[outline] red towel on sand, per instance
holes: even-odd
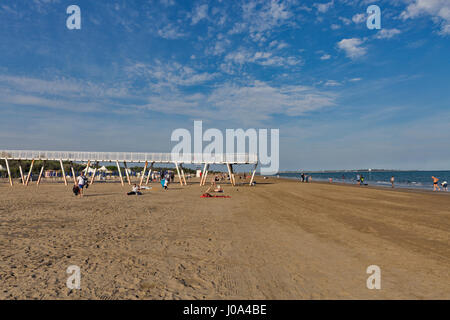
[[[216,195],[212,195],[208,193],[206,193],[202,195],[201,198],[231,198],[231,196]]]

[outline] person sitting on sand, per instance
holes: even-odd
[[[132,191],[127,193],[127,195],[142,195],[142,193],[140,191],[140,187],[135,184],[134,185],[132,188]]]
[[[80,192],[80,189],[78,185],[74,185],[73,188],[73,192],[75,196],[78,196]]]
[[[439,179],[433,176],[431,177],[433,180],[433,191],[436,191],[437,188],[440,192],[440,188],[438,184]]]
[[[216,187],[215,180],[211,180],[211,184],[208,188],[203,195],[206,196],[212,196],[209,193],[212,188],[214,188],[214,190],[213,192],[221,193],[225,192],[224,191],[219,184]]]
[[[448,191],[448,185],[447,181],[443,181],[441,184],[444,191]]]

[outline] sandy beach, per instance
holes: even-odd
[[[183,187],[174,182],[166,192],[156,183],[141,196],[127,196],[128,186],[122,187],[117,183],[96,183],[88,189],[85,198],[74,198],[69,185],[44,183],[37,187],[34,183],[27,188],[17,184],[12,189],[5,183],[0,183],[0,299],[7,299],[450,299],[450,245],[450,194],[416,191],[381,189],[318,183],[303,184],[296,181],[272,178],[264,181],[258,176],[256,187],[223,185],[229,199],[199,198],[206,188],[195,184]],[[66,287],[67,269],[71,264],[81,267],[81,290],[71,290]],[[366,268],[374,264],[381,268],[381,290],[368,290]]]

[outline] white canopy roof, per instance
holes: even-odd
[[[91,167],[88,168],[88,173],[94,173],[95,171],[95,169]],[[86,172],[86,168],[81,171]]]

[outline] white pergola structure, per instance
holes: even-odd
[[[115,162],[118,169],[121,184],[124,185],[124,181],[119,163],[123,163],[128,184],[132,185],[127,167],[127,163],[144,163],[143,173],[140,180],[140,185],[142,185],[148,168],[146,183],[148,185],[155,162],[156,163],[167,164],[174,164],[179,178],[179,181],[182,186],[187,184],[183,166],[187,164],[198,165],[203,165],[203,170],[199,185],[205,185],[210,165],[226,165],[232,186],[236,186],[236,182],[233,169],[233,165],[254,165],[254,167],[250,181],[252,186],[258,163],[258,158],[256,154],[241,153],[205,155],[206,154],[184,154],[181,156],[170,153],[145,153],[123,152],[90,152],[68,151],[41,151],[19,150],[0,150],[0,158],[5,160],[10,186],[14,185],[10,170],[9,164],[8,160],[18,160],[22,184],[28,186],[35,161],[44,161],[36,184],[39,185],[44,171],[45,161],[59,161],[61,166],[62,173],[65,185],[68,184],[62,161],[70,162],[72,175],[74,180],[74,184],[76,184],[75,172],[73,166],[73,162],[86,162],[86,172],[88,172],[92,162],[95,163],[94,174],[91,179],[91,183],[93,183],[99,162]],[[25,177],[20,162],[22,160],[31,160],[31,165],[28,173]]]

